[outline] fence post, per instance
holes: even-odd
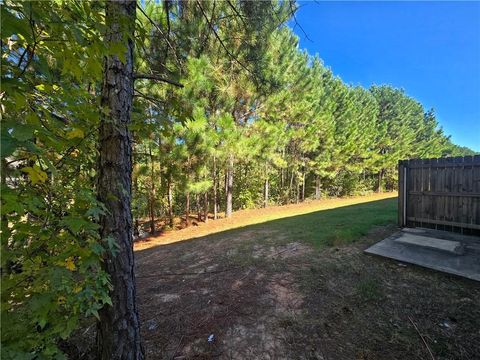
[[[405,213],[406,199],[405,187],[406,177],[406,170],[405,161],[400,160],[398,163],[398,226],[402,228],[406,225]]]

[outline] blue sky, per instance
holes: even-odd
[[[301,7],[295,16],[311,42],[297,25],[294,30],[300,38],[300,46],[307,49],[310,54],[319,54],[326,66],[348,83],[368,87],[373,84],[388,84],[405,89],[406,93],[419,101],[427,108],[434,108],[441,125],[455,143],[480,151],[480,2],[347,2],[299,1]]]

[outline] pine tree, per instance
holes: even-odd
[[[131,173],[132,169],[131,158],[132,154],[131,135],[128,128],[133,98],[134,76],[133,67],[136,1],[120,1],[118,2],[106,2],[106,26],[107,32],[105,38],[107,49],[121,46],[121,51],[111,53],[105,60],[101,100],[101,104],[107,111],[102,113],[99,132],[99,154],[97,182],[98,197],[106,209],[106,213],[100,217],[100,235],[103,242],[113,241],[116,245],[116,252],[105,252],[104,266],[111,279],[112,286],[111,295],[111,306],[104,306],[99,313],[98,338],[99,356],[103,359],[143,359],[143,349],[141,343],[139,320],[136,305],[132,234],[132,224],[130,204],[131,198]]]

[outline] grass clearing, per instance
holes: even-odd
[[[348,244],[366,235],[374,227],[394,224],[396,222],[397,208],[397,202],[396,198],[387,198],[366,203],[344,206],[333,209],[323,210],[313,212],[306,214],[271,221],[263,225],[257,225],[252,228],[260,230],[272,228],[278,233],[282,234],[282,238],[287,242],[294,241],[298,241],[307,243],[317,248],[328,246],[338,246]]]
[[[230,219],[220,219],[206,223],[197,223],[193,226],[179,230],[166,231],[160,234],[135,243],[135,250],[140,250],[148,248],[220,233],[230,230],[241,230],[246,227],[250,229],[261,229],[263,225],[269,230],[277,228],[288,235],[301,238],[299,240],[306,241],[315,246],[330,245],[337,242],[342,243],[352,241],[357,237],[366,234],[372,226],[385,225],[396,221],[396,192],[346,198],[334,198],[282,206],[274,206],[264,209],[252,209],[235,212]]]

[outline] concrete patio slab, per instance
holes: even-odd
[[[426,248],[434,250],[442,251],[456,255],[460,255],[464,254],[464,248],[461,242],[441,239],[424,236],[413,235],[409,233],[404,232],[402,236],[395,240],[400,243],[408,245],[412,245]]]
[[[480,281],[480,238],[424,229],[416,229],[413,231],[410,229],[404,229],[385,239],[365,250],[367,254],[377,255],[393,259],[468,278],[473,280]]]

